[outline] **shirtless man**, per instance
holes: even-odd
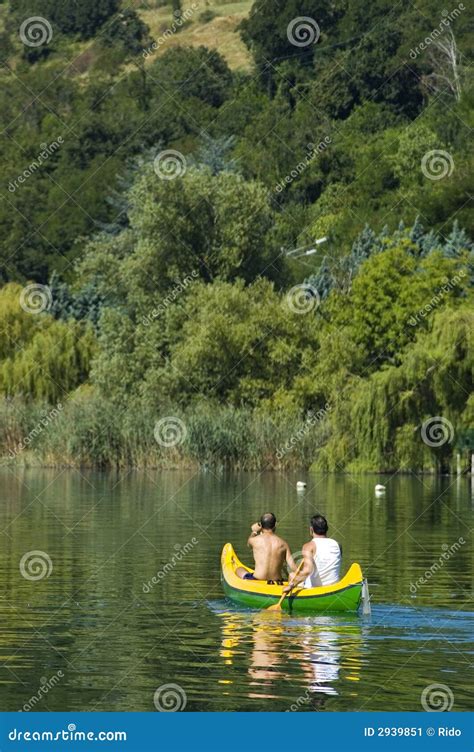
[[[273,513],[267,513],[262,515],[260,522],[254,523],[251,527],[252,531],[247,544],[252,548],[255,564],[255,570],[253,574],[241,567],[237,569],[238,576],[248,580],[283,581],[282,568],[285,562],[291,571],[295,571],[296,567],[287,542],[275,534],[276,518]]]

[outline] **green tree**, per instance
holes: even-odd
[[[2,328],[0,332],[0,393],[6,396],[22,395],[26,398],[55,402],[65,399],[70,391],[87,379],[90,365],[95,349],[95,338],[91,327],[77,322],[64,322],[56,321],[47,313],[31,313],[24,310],[20,304],[22,289],[18,284],[4,285],[0,292],[0,315],[2,322]]]
[[[319,34],[318,27],[324,36],[330,33],[337,16],[336,6],[326,0],[273,0],[271,13],[265,0],[255,0],[248,18],[241,23],[241,32],[243,40],[252,52],[262,80],[269,85],[273,81],[275,68],[282,59],[291,58],[296,67],[311,68],[318,45],[311,44],[311,39],[316,40]],[[297,19],[302,17],[312,19],[307,29],[308,37],[301,26],[302,38],[297,30],[292,33],[288,26]],[[310,41],[306,46],[298,47],[289,40],[293,34],[298,42]]]
[[[94,366],[93,377],[104,392],[121,400],[126,392],[141,398],[147,405],[174,404],[186,405],[204,399],[216,404],[227,404],[280,409],[307,409],[316,404],[318,397],[311,379],[311,370],[317,355],[318,322],[311,313],[304,315],[293,312],[285,297],[278,294],[268,280],[261,279],[246,288],[242,280],[233,284],[217,280],[213,284],[195,283],[182,294],[175,305],[162,305],[156,316],[134,323],[122,312],[111,310],[104,312],[101,335],[101,351]]]
[[[274,217],[266,190],[258,183],[245,181],[241,176],[226,172],[213,176],[206,170],[191,169],[171,180],[163,179],[149,165],[130,191],[130,229],[115,238],[106,237],[92,242],[87,249],[81,273],[98,280],[107,299],[113,299],[142,315],[149,314],[166,292],[183,283],[187,277],[211,282],[217,279],[232,281],[238,278],[251,283],[259,274],[280,281],[285,273],[281,255],[271,242]],[[178,157],[177,169],[185,171],[184,161]],[[154,161],[159,174],[161,157],[159,153]]]
[[[466,269],[466,262],[444,258],[440,250],[419,261],[416,257],[411,241],[404,240],[384,252],[376,254],[363,264],[353,282],[350,294],[345,297],[334,298],[331,302],[334,307],[333,325],[343,327],[346,336],[357,345],[363,355],[363,369],[378,370],[385,362],[396,362],[404,348],[414,337],[418,327],[425,328],[430,320],[425,309],[429,307],[429,312],[440,305],[448,307],[464,295],[469,284],[469,278]]]
[[[122,49],[125,54],[130,55],[137,55],[145,48],[151,45],[152,41],[149,36],[149,28],[140,18],[134,10],[127,8],[118,12],[107,26],[101,36],[101,41],[106,45],[117,46]]]
[[[173,93],[178,90],[180,98],[196,98],[214,107],[219,107],[227,97],[232,83],[232,74],[223,57],[215,50],[211,50],[203,46],[195,48],[174,47],[170,49],[150,66],[150,75],[160,86],[168,89]]]
[[[32,0],[11,0],[10,9],[17,16],[27,17],[40,14],[65,34],[79,35],[85,38],[94,36],[107,19],[117,11],[119,0],[82,0],[76,3],[72,3],[67,0],[40,0],[36,2]]]

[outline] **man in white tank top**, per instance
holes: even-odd
[[[304,582],[304,588],[311,588],[335,584],[340,578],[340,569],[342,554],[342,549],[338,542],[331,538],[327,538],[328,526],[327,520],[321,514],[316,514],[311,519],[310,532],[312,536],[312,540],[304,545],[302,550],[303,554],[304,564],[302,569],[296,578],[290,575],[288,588],[284,588],[287,592],[297,585]]]

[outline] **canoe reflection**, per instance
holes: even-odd
[[[326,616],[299,618],[277,615],[263,611],[258,613],[242,612],[231,612],[221,613],[223,638],[220,654],[227,666],[241,666],[242,657],[246,657],[249,682],[247,696],[251,698],[282,698],[282,691],[286,697],[295,697],[294,704],[289,703],[289,709],[298,710],[303,707],[321,707],[327,697],[347,692],[356,693],[346,682],[358,682],[360,677],[363,635],[361,623],[355,619],[353,623],[341,623],[341,618]]]

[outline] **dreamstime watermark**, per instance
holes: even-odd
[[[462,2],[450,12],[445,9],[443,10],[441,15],[443,16],[439,25],[418,45],[410,50],[410,58],[414,60],[425,50],[439,38],[450,25],[466,8]]]
[[[154,428],[154,437],[158,444],[165,448],[171,448],[183,443],[187,435],[187,428],[184,422],[179,418],[175,416],[167,416],[157,421]]]
[[[421,436],[424,443],[431,448],[438,448],[448,443],[452,443],[454,436],[454,428],[451,422],[447,419],[441,416],[433,416],[424,421],[421,428]]]
[[[331,136],[327,136],[317,144],[311,143],[307,143],[307,152],[305,158],[301,161],[278,183],[274,189],[275,192],[280,193],[285,189],[287,185],[291,184],[293,180],[300,176],[314,160],[318,155],[325,151],[332,142]]]
[[[7,734],[10,741],[25,742],[54,742],[59,741],[63,742],[68,741],[74,742],[85,741],[104,741],[108,742],[127,741],[127,732],[114,730],[88,731],[77,730],[76,724],[70,722],[66,729],[62,729],[34,731],[25,730],[14,728]]]
[[[450,176],[454,169],[454,161],[450,153],[444,150],[439,150],[435,149],[425,153],[421,161],[421,169],[424,176],[430,180],[437,181]]]
[[[291,20],[287,27],[287,37],[289,42],[296,47],[305,47],[316,44],[319,39],[321,33],[320,28],[315,19],[307,16],[300,16]]]
[[[41,434],[44,429],[48,427],[53,420],[59,415],[63,408],[62,403],[58,403],[55,407],[50,410],[47,414],[43,416],[28,434],[18,442],[15,447],[9,450],[9,455],[11,459],[13,459],[31,444],[34,439]]]
[[[49,555],[43,551],[37,550],[32,550],[24,554],[20,560],[19,569],[22,576],[29,581],[37,581],[49,577],[53,570],[53,564]]]
[[[30,314],[39,314],[49,310],[52,304],[52,294],[50,286],[33,283],[23,288],[20,294],[20,305],[24,312]]]
[[[199,271],[194,270],[181,281],[177,281],[175,285],[165,298],[163,300],[158,307],[153,309],[151,313],[142,317],[142,324],[148,326],[166,310],[186,289],[189,285],[199,277]]]
[[[53,35],[52,27],[49,21],[43,17],[39,16],[32,16],[23,21],[19,30],[19,35],[23,44],[30,47],[37,47],[50,42]]]
[[[450,687],[446,685],[434,683],[426,687],[421,694],[421,705],[426,712],[448,712],[452,709],[454,702],[454,696]]]
[[[299,550],[297,551],[293,551],[292,554],[293,561],[294,561],[297,568],[299,567],[301,563],[304,559],[304,555],[303,550]],[[304,580],[300,582],[299,582],[297,586],[298,589],[302,587],[303,587],[304,581]]]
[[[408,319],[408,324],[413,327],[417,326],[421,320],[424,320],[444,299],[446,295],[457,287],[466,275],[466,271],[462,270],[450,279],[446,277],[443,284],[427,304],[414,315]]]
[[[64,140],[60,135],[57,139],[48,144],[46,143],[40,143],[41,150],[32,162],[13,180],[8,183],[8,188],[9,192],[13,193],[18,189],[19,185],[23,184],[57,151],[64,142]]]
[[[154,586],[160,583],[185,557],[200,541],[194,537],[191,540],[182,546],[179,544],[174,544],[175,552],[170,559],[150,580],[142,585],[142,591],[147,594],[150,593]]]
[[[176,18],[168,28],[164,31],[162,35],[147,48],[142,51],[142,55],[145,59],[151,55],[170,39],[192,16],[199,8],[199,4],[193,3],[190,7],[184,10],[179,18]]]
[[[64,677],[64,673],[60,670],[50,678],[44,676],[40,678],[40,686],[36,694],[32,695],[28,701],[24,704],[19,712],[28,712],[35,708],[35,707],[40,700],[47,695],[49,691],[55,687]]]
[[[292,287],[285,296],[285,303],[292,313],[301,314],[306,314],[315,310],[320,305],[320,296],[317,290],[309,284],[304,283]]]
[[[296,701],[288,708],[287,708],[285,712],[295,712],[308,703],[311,697],[311,694],[308,689],[304,694],[298,697]]]
[[[410,591],[414,596],[420,586],[428,584],[431,578],[444,567],[445,563],[450,560],[455,553],[457,553],[466,542],[462,536],[457,541],[450,546],[446,544],[442,544],[443,553],[439,556],[438,560],[433,563],[430,568],[425,571],[423,575],[418,578],[415,583],[410,583]]]
[[[293,450],[297,444],[303,440],[311,430],[313,426],[326,417],[328,413],[332,410],[332,406],[330,403],[326,403],[323,408],[322,408],[316,412],[310,411],[307,416],[305,421],[301,427],[285,444],[285,445],[277,450],[276,455],[277,459],[282,459],[285,455]]]
[[[154,171],[159,178],[165,180],[172,180],[185,174],[187,167],[186,159],[182,153],[173,149],[167,149],[158,153],[154,160]]]
[[[153,701],[156,708],[159,712],[177,712],[185,709],[187,702],[187,696],[185,691],[180,685],[172,683],[162,685],[155,690]]]

